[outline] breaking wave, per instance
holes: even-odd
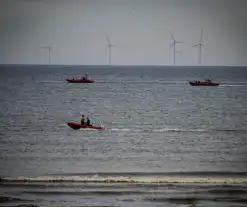
[[[4,196],[0,196],[0,203],[9,202],[7,203],[12,202],[26,201],[28,200],[24,200],[16,197]]]
[[[210,176],[210,172],[205,172],[199,176],[195,176],[196,174],[191,173],[187,173],[187,175],[194,175],[192,176],[186,176],[186,173],[155,173],[124,173],[121,177],[121,174],[115,173],[95,173],[90,175],[90,173],[86,174],[76,175],[52,175],[33,177],[26,177],[22,176],[18,177],[2,177],[1,180],[2,183],[16,182],[21,183],[45,182],[60,183],[66,182],[97,183],[148,183],[194,183],[209,183],[224,184],[222,183],[231,184],[235,184],[242,183],[247,184],[247,172],[240,172],[236,173],[232,172],[225,173],[221,176],[215,176],[212,171]],[[205,176],[204,174],[208,174],[209,176]],[[179,176],[174,176],[176,174]],[[199,171],[197,174],[199,175]],[[220,173],[217,174],[220,175]]]

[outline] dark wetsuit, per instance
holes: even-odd
[[[85,124],[84,119],[83,117],[81,120],[81,125],[84,125]]]
[[[84,116],[82,116],[81,121],[81,125],[85,125],[86,123],[86,117]]]
[[[86,124],[89,126],[91,126],[90,119],[88,117],[87,120]]]

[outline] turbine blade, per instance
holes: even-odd
[[[173,42],[170,46],[169,48],[172,48],[173,47],[175,43]]]
[[[108,36],[106,36],[106,39],[108,43],[108,45],[111,45],[110,40]]]
[[[171,31],[170,32],[171,37],[175,42],[175,39]]]
[[[192,46],[194,47],[198,47],[200,45],[198,44],[194,45]]]
[[[203,33],[203,29],[202,27],[201,33],[200,44],[202,44]]]

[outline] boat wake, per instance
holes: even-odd
[[[112,131],[130,132],[145,132],[149,133],[154,132],[160,133],[169,132],[246,132],[247,130],[243,129],[216,129],[218,128],[212,129],[195,129],[177,128],[169,128],[151,129],[140,129],[122,128],[110,128],[112,129],[108,129],[108,131]]]
[[[60,80],[54,81],[56,80],[49,80],[51,81],[47,80],[43,80],[45,81],[34,81],[37,83],[61,83],[65,81]]]
[[[229,84],[225,84],[223,85],[219,85],[219,87],[242,87],[246,85],[233,85]]]
[[[114,131],[129,132],[140,132],[144,130],[138,129],[124,128],[110,128],[112,129],[108,129],[108,131]]]
[[[103,131],[101,130],[100,130],[92,128],[81,128],[77,130],[82,131]]]

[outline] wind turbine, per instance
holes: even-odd
[[[108,45],[107,46],[109,49],[109,58],[108,56],[109,60],[109,65],[111,65],[111,51],[112,47],[117,47],[114,45],[112,45],[110,40],[108,36],[106,36],[107,41]]]
[[[48,46],[43,46],[40,48],[48,49],[48,55],[49,59],[47,60],[49,60],[49,64],[50,66],[51,58],[51,50],[52,46],[50,45]]]
[[[202,43],[203,33],[203,29],[202,27],[201,33],[200,42],[192,47],[199,47],[199,64],[203,63],[202,62],[202,48],[206,48],[205,47]]]
[[[176,51],[177,53],[176,48],[176,44],[181,44],[185,42],[177,41],[176,41],[171,31],[170,32],[171,37],[173,41],[173,42],[170,46],[169,48],[173,47],[174,51],[173,50],[174,54],[174,66],[176,63]]]

